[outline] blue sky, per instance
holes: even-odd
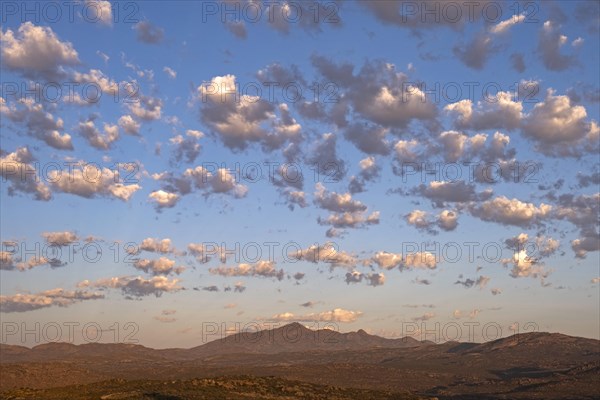
[[[282,324],[298,320],[314,327],[332,324],[341,331],[364,329],[387,337],[401,336],[411,329],[432,330],[457,324],[463,328],[461,340],[489,340],[486,323],[501,327],[503,337],[531,323],[539,330],[599,338],[599,298],[599,28],[597,1],[483,2],[472,13],[457,1],[462,18],[453,18],[447,2],[239,2],[72,2],[55,18],[48,6],[7,2],[2,10],[1,207],[2,266],[0,273],[2,342],[32,345],[46,340],[42,330],[36,335],[7,334],[11,329],[77,322],[75,342],[85,341],[81,329],[87,322],[102,330],[101,341],[115,340],[111,332],[132,321],[138,328],[133,338],[154,348],[199,345],[207,323],[235,330],[236,323]],[[476,323],[475,336],[468,338],[469,323]],[[253,22],[250,10],[260,10],[262,17]],[[302,9],[300,21],[292,12]],[[435,339],[446,340],[439,329]],[[216,247],[227,250],[220,258]]]

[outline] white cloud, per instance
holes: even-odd
[[[312,245],[306,249],[302,249],[295,252],[290,252],[287,256],[291,259],[308,261],[314,263],[328,263],[332,267],[348,267],[355,266],[359,261],[352,255],[344,251],[339,251],[334,243],[329,242],[322,245]]]
[[[82,163],[72,168],[68,175],[59,170],[52,170],[48,173],[50,185],[54,190],[61,192],[68,193],[87,198],[102,197],[114,197],[127,202],[133,194],[142,187],[137,184],[130,184],[116,183],[120,180],[117,171],[106,168],[100,168],[96,167],[92,164]]]
[[[165,72],[170,79],[175,79],[177,76],[177,72],[172,69],[172,68],[166,66],[163,68],[163,72]]]
[[[80,239],[78,237],[75,233],[67,231],[62,232],[44,232],[40,235],[47,241],[47,243],[60,246],[65,246],[73,243]]]
[[[165,257],[161,257],[153,260],[146,259],[142,259],[136,260],[133,264],[134,267],[143,271],[152,273],[154,275],[167,275],[173,272],[179,274],[186,269],[183,267],[175,267],[175,261]]]
[[[542,203],[537,207],[532,203],[523,202],[515,198],[509,199],[504,196],[500,196],[476,205],[471,206],[471,213],[475,216],[485,221],[491,221],[506,225],[512,225],[525,227],[540,223],[545,219],[550,217],[552,206]]]
[[[5,153],[0,150],[0,175],[5,182],[10,182],[7,186],[8,195],[13,196],[19,193],[33,194],[36,200],[40,200],[49,201],[52,195],[48,186],[41,182],[35,167],[32,164],[35,160],[27,147],[22,147],[17,149],[12,153]]]
[[[176,193],[171,193],[161,190],[152,192],[149,196],[149,199],[154,202],[157,209],[167,208],[171,208],[175,206],[181,197]]]
[[[346,212],[366,211],[367,207],[359,201],[353,200],[350,193],[339,194],[334,192],[329,192],[321,182],[316,183],[316,190],[314,194],[314,201],[320,208],[339,213]]]
[[[132,135],[139,135],[140,125],[139,123],[132,118],[132,116],[128,115],[124,115],[120,117],[118,121],[118,125],[122,128],[125,133]]]
[[[104,298],[104,295],[98,293],[82,290],[70,291],[59,288],[45,291],[35,294],[17,294],[8,296],[0,295],[0,311],[7,313],[14,312],[25,312],[54,306],[65,307],[81,301],[100,299]]]
[[[287,321],[310,322],[316,321],[321,322],[338,322],[347,323],[354,322],[364,314],[360,311],[345,310],[340,308],[335,308],[334,310],[317,313],[298,315],[288,312],[275,315],[269,319],[276,321]]]
[[[285,276],[283,269],[277,270],[275,267],[275,261],[270,261],[262,260],[252,264],[242,263],[235,267],[224,267],[210,268],[209,271],[211,274],[225,276],[248,276],[271,277],[275,278],[281,281]]]
[[[495,96],[490,95],[483,101],[479,101],[474,109],[471,99],[464,99],[448,105],[443,108],[449,113],[457,116],[454,124],[457,128],[462,129],[482,130],[491,129],[504,129],[511,130],[519,127],[523,116],[523,107],[522,102],[512,100],[518,95],[510,92],[499,91]]]
[[[150,238],[146,238],[141,242],[140,246],[140,250],[145,251],[163,253],[175,253],[176,251],[172,245],[172,241],[168,238],[162,239]]]
[[[112,125],[105,123],[103,129],[104,133],[101,133],[96,127],[93,120],[89,120],[79,123],[78,129],[82,136],[87,139],[90,145],[100,150],[107,150],[111,148],[113,143],[119,138],[119,130],[117,125]]]
[[[281,148],[287,141],[296,141],[300,139],[300,125],[291,117],[287,104],[281,104],[277,107],[281,118],[276,118],[276,109],[274,105],[258,96],[251,96],[238,92],[239,86],[234,75],[214,76],[210,82],[205,82],[197,88],[198,99],[201,104],[200,112],[202,121],[218,134],[225,145],[233,149],[245,149],[250,143],[260,143],[267,150]]]
[[[106,0],[86,0],[86,20],[93,21],[99,21],[104,24],[108,25],[112,25],[112,9],[110,1]]]
[[[147,280],[141,277],[127,276],[116,277],[101,279],[94,281],[85,280],[79,283],[78,287],[82,288],[87,287],[93,287],[103,289],[120,289],[126,296],[140,297],[153,294],[159,298],[164,292],[174,292],[184,289],[178,284],[181,280],[177,279],[170,280],[165,276],[155,276]]]
[[[80,63],[78,54],[70,42],[61,42],[51,28],[38,26],[28,21],[21,24],[16,33],[9,29],[0,33],[0,53],[2,57],[2,64],[10,70],[17,71],[26,77],[31,79],[42,78],[49,81],[57,80],[66,75],[64,67],[76,65]]]
[[[418,252],[408,253],[405,255],[398,253],[390,253],[381,251],[383,252],[377,252],[371,259],[372,262],[376,264],[381,268],[388,270],[398,268],[401,270],[418,268],[419,269],[435,269],[437,265],[437,261],[435,255],[429,252]]]
[[[562,95],[556,96],[553,90],[549,89],[543,102],[537,103],[529,114],[524,118],[522,130],[524,135],[536,142],[538,150],[547,155],[566,156],[578,156],[583,152],[593,152],[598,150],[598,139],[600,135],[600,129],[595,121],[586,121],[587,113],[583,106],[571,104],[570,97]]]
[[[490,28],[490,32],[493,34],[501,34],[509,31],[511,27],[524,22],[526,18],[526,14],[520,14],[518,15],[513,15],[508,19],[500,22]]]
[[[16,103],[8,104],[4,98],[0,97],[0,115],[4,116],[14,123],[19,123],[24,125],[26,134],[43,141],[50,146],[56,149],[63,150],[73,150],[71,136],[67,133],[60,133],[64,128],[64,121],[60,118],[56,118],[45,108],[53,105],[46,106],[40,103],[36,103],[32,98],[19,99]]]

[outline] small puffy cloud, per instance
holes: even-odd
[[[14,270],[16,266],[15,263],[12,252],[6,251],[0,251],[0,270]]]
[[[286,189],[282,192],[285,197],[289,209],[294,211],[295,206],[300,206],[298,207],[304,208],[309,207],[305,197],[305,193],[302,191],[297,191]]]
[[[100,150],[107,150],[111,148],[113,143],[119,138],[119,129],[117,125],[112,125],[105,123],[103,129],[103,134],[96,127],[93,120],[88,120],[80,123],[79,122],[78,129],[82,136],[88,141],[90,145]]]
[[[124,82],[118,83],[109,77],[100,70],[92,69],[88,72],[82,73],[75,71],[72,75],[74,82],[86,85],[88,84],[100,89],[102,92],[111,96],[118,96],[120,88],[124,89],[133,90],[135,87],[133,83],[129,82]],[[92,104],[94,99],[85,99]],[[127,93],[133,96],[136,93]]]
[[[584,39],[580,37],[576,38],[578,39],[573,40],[571,44],[572,44],[573,47],[579,47],[583,45],[584,41]]]
[[[234,150],[243,150],[253,143],[260,143],[266,151],[280,148],[287,142],[300,140],[300,133],[301,127],[291,115],[288,106],[283,103],[276,108],[272,103],[257,96],[242,95],[238,90],[239,86],[234,75],[214,76],[210,82],[205,82],[197,88],[197,96],[201,104],[200,113],[201,119],[214,132],[218,135],[226,146]],[[278,110],[280,118],[276,116]]]
[[[499,196],[476,205],[471,206],[471,213],[482,220],[496,222],[505,225],[511,225],[525,227],[541,223],[545,219],[550,217],[552,206],[542,203],[537,207],[532,203],[523,202],[515,198],[509,199],[504,196]]]
[[[465,287],[466,288],[470,288],[475,286],[480,288],[478,289],[482,289],[486,287],[491,278],[486,276],[480,276],[474,280],[469,278],[462,280],[458,279],[455,283],[455,284],[459,284]]]
[[[476,318],[481,311],[482,310],[476,309],[474,309],[468,313],[458,309],[453,312],[453,317],[456,319],[461,319],[467,317],[470,319],[472,319]]]
[[[437,265],[437,261],[435,255],[429,252],[420,252],[408,253],[404,255],[400,253],[391,253],[381,251],[383,252],[378,252],[370,259],[373,263],[384,269],[389,270],[396,268],[401,270],[412,269],[435,269]]]
[[[512,130],[519,127],[523,116],[523,107],[522,102],[513,100],[519,95],[514,93],[499,91],[495,96],[490,95],[483,101],[478,101],[475,108],[471,99],[464,99],[454,103],[449,104],[443,108],[445,111],[456,116],[454,123],[455,127],[459,129],[485,130],[488,129],[503,129]]]
[[[374,212],[368,216],[366,212],[367,207],[359,201],[352,199],[351,193],[340,194],[328,191],[319,181],[316,185],[316,190],[314,194],[314,198],[315,204],[321,208],[333,212],[330,216],[325,219],[319,218],[318,222],[324,225],[331,225],[335,228],[352,228],[379,223],[379,212]]]
[[[127,276],[116,277],[101,279],[94,281],[85,280],[79,283],[78,287],[82,288],[89,287],[93,287],[101,289],[120,289],[125,295],[135,297],[140,297],[152,295],[159,297],[166,292],[174,292],[184,289],[178,284],[181,280],[175,279],[170,280],[165,276],[155,276],[147,280],[141,277]]]
[[[358,73],[354,74],[354,65],[347,63],[339,65],[324,57],[316,55],[312,57],[312,63],[326,81],[335,82],[338,89],[338,100],[332,109],[330,117],[338,127],[345,127],[349,124],[345,117],[349,114],[356,119],[360,117],[367,121],[386,128],[405,128],[412,120],[431,121],[436,120],[437,108],[433,102],[428,101],[425,93],[414,85],[409,85],[407,75],[397,70],[395,65],[381,61],[367,61]],[[375,145],[381,151],[383,137],[376,138],[372,141],[364,137],[364,133],[356,131],[350,136],[356,139],[356,143],[364,147],[368,142]],[[381,135],[382,131],[377,132]]]
[[[600,129],[595,121],[588,121],[586,109],[580,105],[572,105],[570,97],[562,95],[557,96],[553,90],[549,89],[543,102],[537,103],[524,120],[522,129],[524,136],[535,141],[538,150],[547,155],[564,156],[578,156],[584,152],[593,152],[598,151],[598,140],[600,136]]]
[[[221,247],[213,244],[193,243],[189,243],[187,247],[190,254],[195,257],[198,262],[202,263],[206,263],[210,261],[212,255],[218,255],[221,262],[223,263],[227,262],[227,249]]]
[[[202,147],[198,141],[198,138],[203,136],[192,136],[184,137],[181,135],[177,135],[169,140],[170,143],[176,147],[173,151],[173,158],[176,162],[180,162],[185,159],[186,163],[193,163],[196,159],[200,153]],[[198,132],[196,131],[187,131],[190,132]]]
[[[7,313],[14,312],[25,312],[54,306],[65,307],[82,301],[100,299],[104,298],[104,295],[98,293],[81,290],[70,291],[59,288],[45,291],[35,294],[17,294],[8,296],[0,295],[0,311]]]
[[[168,238],[163,239],[149,238],[145,238],[141,243],[139,247],[140,250],[145,251],[163,253],[175,253],[175,249],[172,245],[172,241]]]
[[[236,198],[241,198],[245,197],[248,191],[248,187],[237,182],[234,173],[224,168],[219,168],[216,172],[212,173],[202,166],[196,166],[198,167],[186,169],[181,177],[177,177],[168,172],[152,175],[153,178],[166,183],[163,191],[177,194],[186,195],[191,193],[193,189],[198,189],[202,191],[206,194],[226,194],[231,195]]]
[[[80,163],[79,165],[74,166],[67,176],[58,170],[51,170],[48,175],[51,188],[59,192],[74,194],[81,197],[88,198],[100,197],[117,198],[124,201],[128,201],[133,194],[142,187],[137,184],[128,184],[119,183],[118,171],[105,168],[100,168],[96,167],[91,164]]]
[[[438,214],[437,223],[440,228],[446,231],[451,231],[457,228],[458,222],[458,214],[454,211],[448,210],[444,210]]]
[[[290,259],[297,260],[302,260],[314,263],[328,263],[332,267],[351,267],[357,265],[358,261],[356,257],[344,251],[339,251],[334,243],[329,242],[322,245],[313,245],[305,249],[298,250],[295,252],[291,252],[286,256]]]
[[[343,310],[345,309],[337,308],[330,311],[326,311],[318,313],[314,313],[299,315],[288,312],[274,315],[269,320],[281,322],[291,321],[304,322],[338,322],[347,323],[354,322],[364,314],[359,311]]]
[[[224,267],[210,268],[209,271],[211,274],[225,276],[247,276],[270,277],[276,278],[281,281],[285,275],[283,269],[277,270],[275,267],[275,261],[270,261],[262,260],[252,264],[242,263],[235,267]]]
[[[165,257],[161,257],[153,260],[145,259],[140,259],[134,262],[133,265],[137,269],[152,273],[154,275],[167,275],[174,272],[174,273],[179,274],[186,268],[182,267],[175,267],[175,261]]]
[[[418,141],[413,139],[409,141],[405,140],[401,140],[397,141],[394,145],[395,158],[402,163],[413,163],[418,161],[423,158],[423,153],[421,149],[421,145]]]
[[[475,184],[467,183],[464,181],[431,181],[428,185],[422,184],[414,189],[414,193],[429,199],[438,207],[442,207],[446,203],[463,203],[480,200],[489,197],[491,191],[485,191],[477,194]]]
[[[150,193],[149,198],[154,204],[157,210],[164,208],[170,208],[174,207],[177,203],[181,197],[177,193],[173,193],[167,192],[163,190],[158,190]]]
[[[72,232],[67,231],[63,232],[44,232],[40,235],[46,240],[46,242],[52,245],[61,246],[66,246],[75,242],[79,239],[77,235]]]
[[[558,240],[541,235],[537,236],[531,240],[528,234],[522,233],[518,235],[505,240],[506,247],[511,250],[518,252],[522,250],[526,250],[531,260],[539,261],[552,255],[558,250],[560,244]]]
[[[35,160],[33,156],[27,147],[21,147],[10,153],[6,153],[0,149],[0,175],[7,188],[8,195],[13,196],[19,193],[32,194],[36,200],[49,201],[52,195],[51,191],[47,185],[41,182],[37,174],[36,169],[32,164]]]
[[[135,102],[128,102],[127,105],[131,114],[135,117],[143,121],[151,121],[160,119],[162,114],[162,109],[163,103],[160,98],[148,96],[140,95]]]
[[[575,239],[571,242],[571,246],[577,258],[586,258],[588,252],[600,251],[600,234],[592,232],[589,232],[587,236]]]
[[[133,28],[136,32],[137,36],[137,40],[143,43],[150,44],[158,44],[163,40],[164,36],[164,31],[163,29],[152,24],[148,20],[138,22]]]
[[[175,79],[177,76],[177,72],[171,68],[166,66],[163,68],[163,72],[165,72],[170,79]]]
[[[588,235],[588,233],[597,232],[597,217],[600,210],[600,193],[576,195],[569,193],[558,197],[558,203],[555,208],[554,216],[559,219],[567,220],[581,230],[582,234]]]
[[[220,167],[210,181],[210,185],[214,193],[232,193],[236,198],[240,198],[245,197],[247,191],[247,187],[241,184],[236,183],[235,176],[228,170]]]
[[[139,135],[140,126],[139,122],[135,121],[131,115],[124,115],[119,118],[118,122],[118,126],[127,134],[136,136]]]
[[[65,67],[74,66],[80,63],[78,54],[70,42],[61,42],[51,28],[38,26],[28,21],[21,24],[16,33],[10,29],[0,33],[0,52],[3,64],[7,69],[21,73],[24,77],[32,79],[42,78],[48,81],[56,81],[66,76]]]
[[[382,273],[371,273],[365,274],[355,270],[346,273],[345,280],[347,284],[354,283],[358,283],[364,281],[370,286],[376,287],[385,284],[385,275]]]
[[[17,125],[23,125],[25,129],[25,134],[43,141],[51,147],[61,150],[73,150],[71,136],[67,133],[61,133],[64,128],[64,121],[60,118],[55,118],[45,107],[53,107],[50,105],[46,106],[40,103],[36,103],[33,99],[29,98],[19,99],[16,103],[8,104],[4,98],[0,97],[0,114]]]
[[[600,277],[596,277],[596,278],[591,279],[591,283],[595,284],[600,283]]]
[[[512,265],[510,276],[514,278],[527,277],[539,278],[544,279],[549,275],[549,271],[546,271],[540,263],[538,258],[536,258],[534,254],[529,254],[527,248],[523,248],[515,251],[512,258],[502,259],[501,262],[505,267]]]
[[[407,223],[421,229],[429,227],[430,223],[427,220],[427,212],[420,210],[413,210],[405,216]]]
[[[513,15],[508,19],[500,22],[493,26],[489,29],[490,33],[495,34],[502,34],[508,32],[510,28],[518,24],[523,23],[526,19],[525,13],[517,15]]]
[[[364,211],[368,208],[359,201],[352,199],[351,193],[340,194],[327,191],[325,187],[322,183],[318,182],[316,185],[316,190],[314,194],[314,198],[315,204],[321,208],[334,212],[349,212]]]
[[[371,225],[379,224],[380,220],[380,211],[375,211],[370,214],[360,211],[356,212],[331,213],[327,218],[323,218],[319,217],[318,220],[319,224],[324,225],[330,225],[335,228],[359,228]]]
[[[351,194],[363,192],[365,191],[365,186],[366,182],[371,181],[378,177],[382,168],[376,163],[375,157],[370,156],[359,161],[360,173],[359,171],[358,177],[354,176],[350,177],[349,190]]]
[[[98,21],[106,25],[112,25],[112,9],[110,1],[106,0],[86,0],[86,21]]]
[[[446,231],[452,231],[457,227],[458,223],[457,221],[458,215],[455,211],[445,210],[442,211],[434,218],[427,212],[420,210],[413,210],[404,217],[408,224],[413,226],[420,230],[422,230],[431,234],[436,234],[439,232],[434,227],[438,227]]]

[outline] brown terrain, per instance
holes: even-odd
[[[0,344],[0,398],[13,399],[341,399],[600,399],[600,341],[551,333],[529,333],[516,335],[481,344],[450,342],[439,344],[418,341],[412,338],[386,339],[362,331],[343,333],[326,330],[313,331],[299,324],[291,324],[280,328],[253,333],[236,334],[189,349],[152,349],[140,345],[122,344],[86,344],[48,343],[31,348]]]

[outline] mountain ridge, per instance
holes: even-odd
[[[285,353],[356,351],[383,349],[406,349],[429,346],[446,347],[448,352],[469,354],[486,353],[498,351],[512,351],[516,348],[547,346],[553,344],[564,346],[592,346],[597,345],[600,351],[600,341],[557,333],[539,332],[521,333],[483,343],[463,342],[447,342],[438,344],[427,341],[419,341],[410,337],[396,338],[392,339],[369,334],[363,329],[343,333],[328,329],[312,330],[299,323],[291,323],[280,327],[252,332],[240,332],[220,338],[189,348],[176,348],[156,349],[139,344],[123,343],[92,343],[76,344],[65,342],[51,342],[29,347],[18,345],[0,344],[0,362],[52,361],[69,359],[78,360],[91,358],[106,359],[119,358],[123,359],[190,360],[232,354],[247,354],[263,355]]]

